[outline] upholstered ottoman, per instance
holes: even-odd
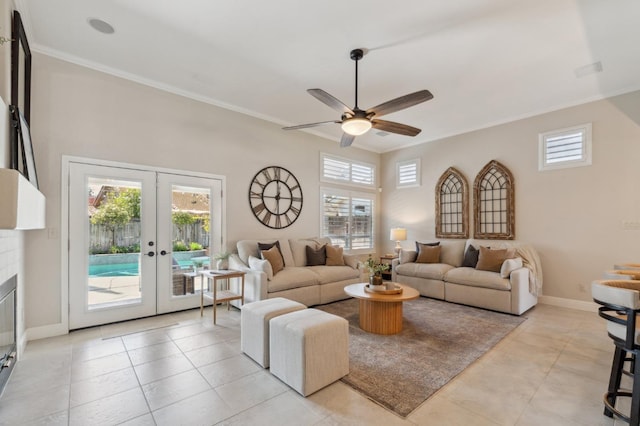
[[[269,368],[269,321],[274,317],[291,312],[306,309],[305,305],[285,298],[279,297],[250,303],[246,304],[241,307],[241,350],[265,368]]]
[[[302,395],[306,396],[334,382],[349,373],[349,342],[348,321],[342,318],[316,309],[308,309],[290,313],[273,318],[270,322],[270,351],[271,373],[287,384]]]

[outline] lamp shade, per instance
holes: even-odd
[[[341,126],[343,131],[348,134],[354,136],[362,135],[368,131],[372,127],[372,123],[368,120],[363,118],[354,117],[356,118],[352,118],[344,120]]]
[[[395,241],[403,241],[407,239],[407,230],[404,228],[392,228],[390,232],[390,240]]]

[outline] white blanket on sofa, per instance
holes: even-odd
[[[529,269],[529,291],[534,295],[538,296],[542,288],[543,282],[543,276],[541,263],[537,252],[530,244],[518,244],[516,247],[517,255],[523,258],[523,266]]]

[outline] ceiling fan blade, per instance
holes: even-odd
[[[388,132],[409,136],[414,136],[418,135],[422,130],[411,126],[399,123],[383,120],[372,120],[372,127],[376,129]]]
[[[342,113],[349,113],[353,115],[352,109],[348,107],[342,102],[333,96],[321,89],[308,89],[307,92],[328,106]]]
[[[433,98],[433,94],[427,90],[422,90],[407,95],[396,98],[369,109],[366,111],[367,115],[374,113],[376,117],[392,113],[415,105],[429,100]]]
[[[332,121],[327,121],[311,123],[304,124],[298,125],[293,126],[283,127],[283,130],[295,130],[302,129],[319,126],[321,125],[333,123],[339,124],[342,121],[330,120]]]
[[[353,142],[355,138],[355,136],[347,134],[348,133],[343,133],[340,143],[340,146],[343,147],[349,147]]]

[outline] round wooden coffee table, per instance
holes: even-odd
[[[416,299],[420,296],[418,291],[405,285],[396,283],[395,284],[403,289],[402,293],[398,294],[378,294],[365,291],[365,287],[368,283],[360,283],[347,286],[344,289],[345,293],[359,300],[359,326],[365,331],[372,333],[385,335],[396,334],[402,330],[402,306],[404,301]]]

